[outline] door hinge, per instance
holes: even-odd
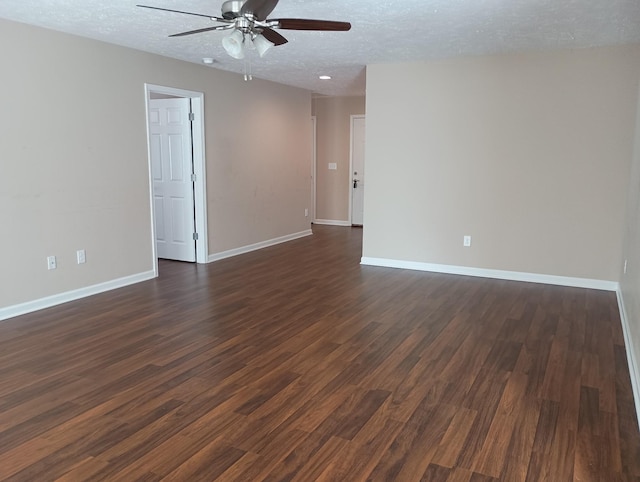
[[[192,112],[190,112],[189,115],[189,119],[190,121],[194,121],[195,119],[195,114]]]
[[[193,239],[194,241],[199,239],[198,233],[195,233],[194,231],[193,235]]]
[[[196,180],[196,175],[197,174],[193,173],[191,175],[191,182],[195,182]]]

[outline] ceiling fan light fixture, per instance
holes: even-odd
[[[225,50],[227,54],[236,59],[244,59],[244,34],[239,30],[235,29],[230,35],[223,38],[222,41],[222,45]]]
[[[256,49],[260,57],[262,58],[270,48],[274,46],[275,44],[267,39],[261,34],[257,34],[253,40],[253,45]]]

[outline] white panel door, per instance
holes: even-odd
[[[196,258],[195,243],[192,235],[195,231],[194,210],[194,194],[192,177],[193,167],[191,122],[189,118],[190,108],[190,98],[177,98],[175,99],[150,99],[149,106],[150,146],[153,181],[157,254],[159,258],[195,262]]]
[[[351,179],[352,207],[352,225],[363,226],[364,195],[364,188],[365,168],[364,164],[365,156],[365,117],[361,116],[352,116],[351,135],[351,143],[352,175]]]

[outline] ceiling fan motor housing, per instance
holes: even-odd
[[[228,20],[232,20],[240,16],[241,16],[241,10],[246,0],[228,0],[223,3],[221,8],[222,12],[222,17]]]

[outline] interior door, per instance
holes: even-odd
[[[195,262],[196,256],[194,235],[195,229],[194,211],[193,166],[192,136],[190,115],[190,98],[173,98],[171,99],[150,99],[149,104],[150,145],[152,169],[157,253],[159,258]]]
[[[365,149],[365,116],[353,116],[351,126],[351,158],[352,174],[351,179],[352,211],[351,215],[352,225],[363,226],[365,165],[364,167]]]

